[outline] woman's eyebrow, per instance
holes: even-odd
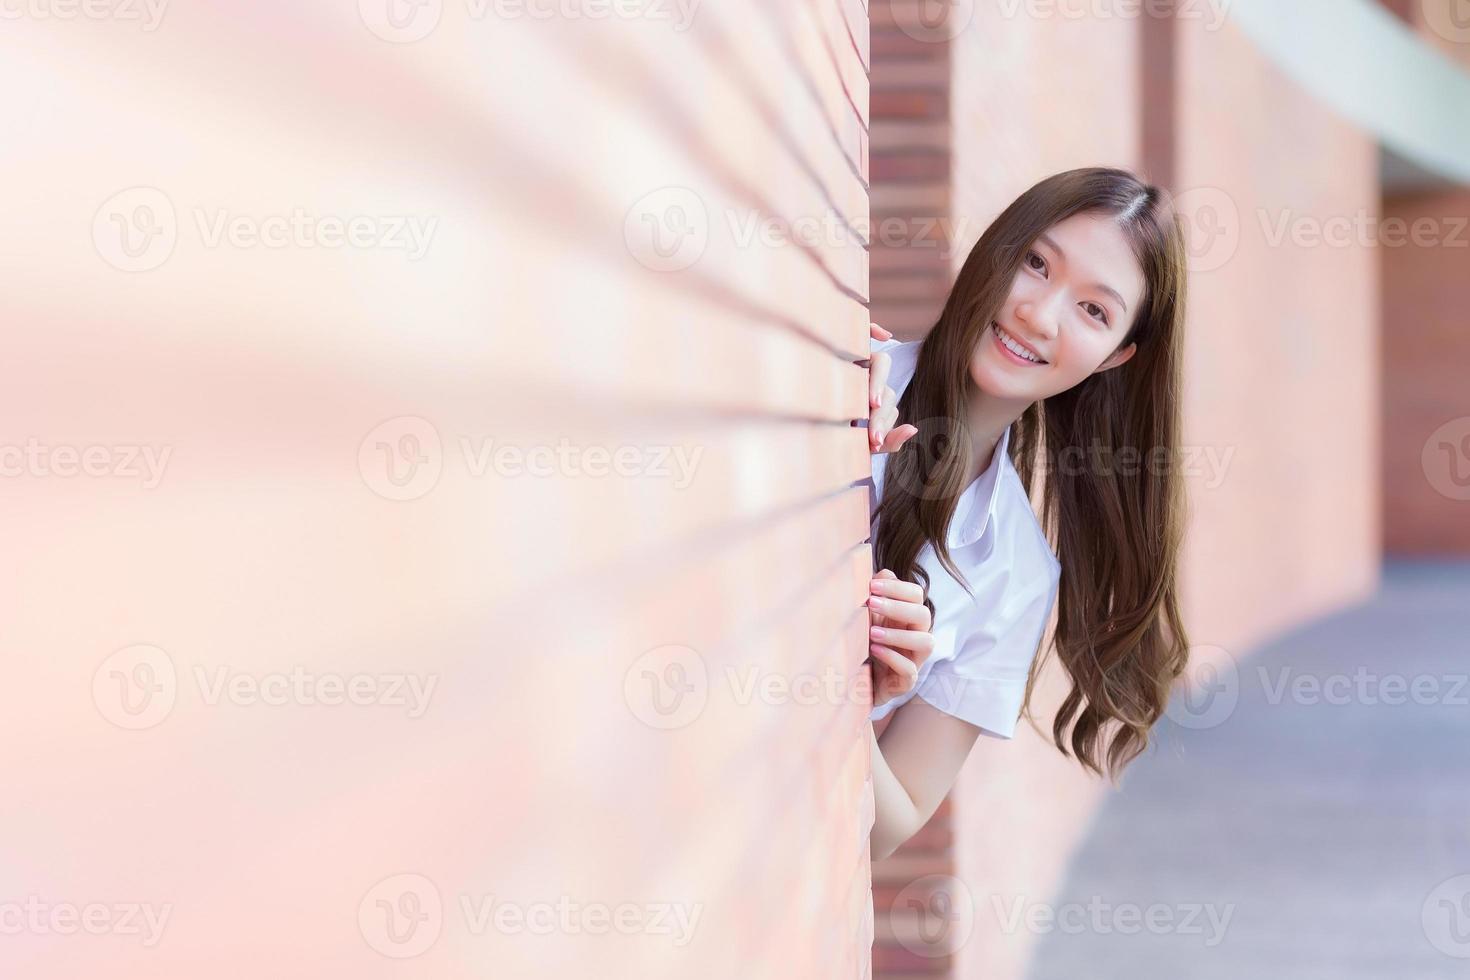
[[[1127,305],[1122,296],[1113,288],[1101,283],[1096,283],[1087,288],[1095,289],[1109,294],[1117,301],[1123,312],[1127,312]],[[1037,238],[1054,251],[1065,263],[1067,259],[1065,253],[1055,241],[1047,233],[1043,233]]]

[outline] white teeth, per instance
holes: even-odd
[[[1024,359],[1037,363],[1046,363],[1015,341],[997,325],[993,325],[998,337],[1006,348]]]

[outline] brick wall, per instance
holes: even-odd
[[[940,13],[920,0],[893,0],[872,5],[872,159],[873,189],[872,308],[874,319],[906,341],[925,336],[940,312],[951,277],[951,156],[949,44],[943,18],[925,19],[926,10]],[[874,976],[896,980],[911,976],[948,976],[953,962],[949,949],[925,939],[935,924],[931,896],[913,887],[928,876],[953,874],[953,840],[950,803],[944,801],[921,832],[872,869],[875,928]],[[880,736],[887,720],[877,723]]]
[[[1470,198],[1466,191],[1433,191],[1387,197],[1383,205],[1383,229],[1398,232],[1393,245],[1380,248],[1383,265],[1383,452],[1382,465],[1384,549],[1395,554],[1448,556],[1470,554],[1470,389],[1464,368],[1470,361]]]
[[[7,936],[0,974],[33,977],[429,976],[866,977],[870,965],[866,703],[846,689],[867,653],[867,450],[851,420],[866,416],[868,15],[863,0],[704,0],[686,25],[654,19],[497,19],[494,5],[426,4],[393,21],[370,1],[310,9],[283,0],[176,5],[151,34],[96,20],[8,19],[18,56],[0,66],[7,90],[31,93],[0,110],[16,150],[7,158],[5,262],[19,284],[0,300],[18,370],[0,393],[8,429],[52,442],[168,445],[173,462],[156,489],[120,479],[6,481],[6,546],[31,559],[6,563],[4,737],[35,748],[7,762],[6,785],[30,802],[3,819],[6,836],[28,842],[6,869],[12,897],[174,903],[165,941],[147,950],[125,937]],[[296,668],[344,677],[406,671],[439,683],[427,712],[208,702],[194,686],[195,667],[259,677]],[[296,208],[319,215],[436,217],[427,254],[202,240],[194,211],[255,218]],[[699,916],[684,944],[663,930],[481,928],[463,910],[490,897],[501,907],[673,907]],[[177,686],[171,711],[138,731],[108,692],[141,661]],[[170,255],[118,229],[151,233],[165,223],[178,234]]]
[[[951,156],[949,44],[942,29],[931,37],[921,17],[922,0],[895,0],[874,5],[872,12],[873,82],[872,100],[873,132],[872,155],[874,240],[872,252],[873,318],[905,341],[921,338],[938,318],[950,277]]]

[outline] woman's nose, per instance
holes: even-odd
[[[1059,300],[1053,295],[1040,302],[1027,301],[1017,305],[1016,311],[1018,319],[1031,331],[1039,337],[1049,339],[1054,338],[1057,332],[1058,314],[1055,308]]]

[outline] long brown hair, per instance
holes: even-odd
[[[1055,174],[1027,190],[992,223],[965,260],[938,320],[920,345],[915,372],[899,402],[898,424],[914,424],[920,432],[888,460],[878,512],[875,560],[902,578],[930,585],[918,558],[927,542],[944,568],[970,588],[949,554],[945,531],[976,464],[967,423],[971,359],[990,322],[997,317],[1030,245],[1051,226],[1081,212],[1112,216],[1129,240],[1147,281],[1143,300],[1118,349],[1137,343],[1132,359],[1032,405],[1013,423],[1008,454],[1029,496],[1043,463],[1041,523],[1061,565],[1054,648],[1072,683],[1051,727],[1056,746],[1094,772],[1116,775],[1146,747],[1151,727],[1164,711],[1172,682],[1185,669],[1188,643],[1178,605],[1176,579],[1185,515],[1178,461],[1187,254],[1182,225],[1165,193],[1120,168],[1086,168]],[[1145,463],[1167,453],[1167,465],[1143,465],[1131,473],[1076,462],[1101,447],[1116,451],[1131,447]],[[1045,657],[1035,657],[1026,685],[1026,712]]]

